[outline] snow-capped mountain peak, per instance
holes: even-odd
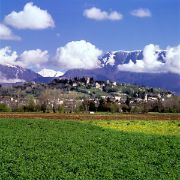
[[[110,67],[115,67],[119,65],[120,64],[128,64],[131,60],[134,63],[136,63],[137,60],[143,60],[143,50],[136,50],[128,51],[120,50],[118,51],[111,51],[106,53],[101,57],[100,58],[100,62],[101,60],[102,67],[106,67],[110,65]],[[158,58],[158,60],[162,62],[166,61],[165,60],[166,55],[166,51],[164,50],[158,50],[156,51]]]
[[[43,69],[37,73],[44,77],[58,77],[63,75],[65,73],[58,71],[53,70],[51,69],[47,69],[45,68]]]
[[[0,64],[0,83],[5,82],[10,83],[15,82],[13,83],[17,82],[32,81],[36,79],[37,78],[41,77],[40,75],[29,69],[24,68],[16,65],[8,64],[3,64],[5,65]]]
[[[13,68],[17,68],[17,66],[15,65],[9,64],[5,64],[5,66]]]

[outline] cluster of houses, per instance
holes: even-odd
[[[108,80],[106,81],[98,81],[91,77],[76,78],[70,79],[54,79],[51,83],[47,84],[43,84],[32,82],[26,83],[17,86],[9,87],[11,89],[4,95],[2,92],[4,87],[0,87],[0,104],[5,104],[11,107],[20,106],[25,106],[29,103],[41,105],[46,105],[46,108],[52,109],[54,110],[62,107],[68,111],[74,111],[75,109],[86,101],[92,102],[98,107],[100,100],[104,100],[105,102],[109,102],[114,103],[118,105],[125,104],[134,106],[143,103],[164,101],[168,98],[172,98],[173,93],[166,91],[161,90],[157,91],[152,88],[141,87],[133,85],[123,84],[125,83],[120,84]]]

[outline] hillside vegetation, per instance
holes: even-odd
[[[97,81],[92,78],[88,77],[82,77],[84,78],[62,79],[54,79],[51,83],[47,84],[36,83],[34,82],[17,85],[10,87],[0,87],[0,112],[8,111],[19,112],[59,112],[63,113],[82,112],[87,112],[91,111],[96,112],[110,112],[114,113],[123,112],[139,113],[154,112],[168,112],[172,113],[176,112],[180,112],[180,98],[171,92],[166,90],[156,88],[146,87],[129,84],[127,84],[108,81]]]

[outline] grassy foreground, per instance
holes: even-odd
[[[179,129],[180,121],[174,121],[156,122],[148,121],[135,122],[129,121],[94,121],[90,122],[70,121],[57,121],[37,119],[36,120],[20,119],[0,119],[0,179],[180,179],[179,171],[180,167],[180,142]],[[165,131],[161,131],[164,127]]]

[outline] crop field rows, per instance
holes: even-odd
[[[34,118],[51,119],[66,120],[180,120],[180,114],[92,114],[94,115],[86,114],[68,114],[50,113],[0,113],[0,118],[29,118],[33,119]]]

